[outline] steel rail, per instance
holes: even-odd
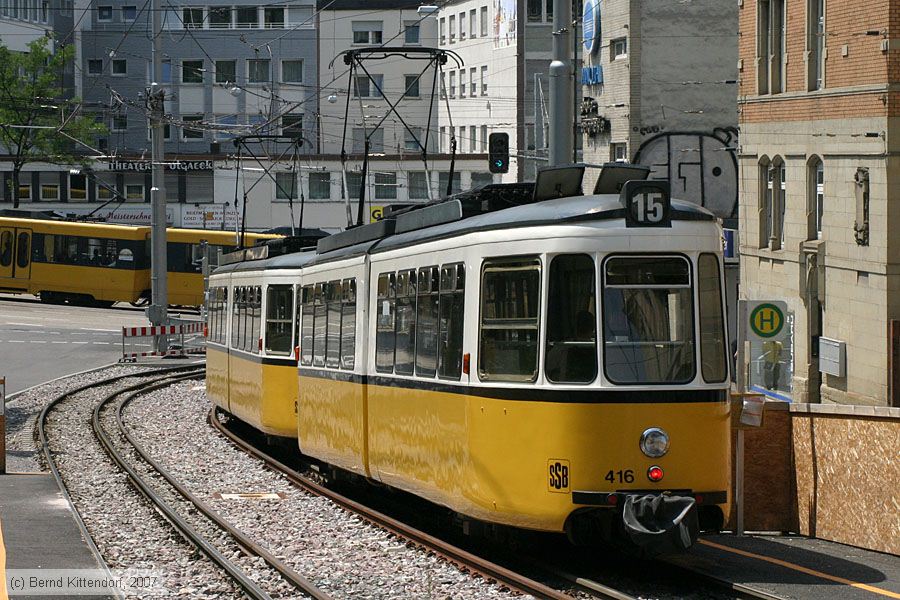
[[[260,460],[271,470],[285,477],[296,486],[312,494],[328,498],[343,508],[396,535],[434,552],[450,562],[521,593],[552,600],[571,600],[572,596],[471,553],[346,497],[311,480],[269,455],[253,446],[231,431],[220,422],[214,409],[209,411],[208,420],[214,427],[241,450]],[[602,596],[616,600],[620,600],[620,596]],[[599,593],[592,589],[591,593]]]
[[[264,591],[239,567],[229,560],[159,497],[134,469],[130,466],[116,449],[100,422],[100,412],[106,405],[123,394],[158,385],[156,380],[148,385],[147,382],[114,392],[106,397],[94,407],[92,418],[92,427],[95,435],[110,457],[127,475],[136,489],[142,493],[185,538],[228,574],[247,595],[254,600],[271,600],[270,596]],[[168,377],[169,383],[200,374],[200,370],[190,376],[173,379]]]
[[[171,384],[170,383],[150,386],[130,394],[120,403],[116,412],[116,418],[119,431],[131,445],[133,450],[174,489],[183,497],[190,502],[205,516],[223,530],[241,546],[261,558],[271,567],[277,571],[296,588],[305,594],[317,600],[331,600],[331,596],[324,592],[303,576],[289,567],[269,551],[227,521],[217,512],[183,485],[167,470],[151,457],[127,429],[124,418],[124,409],[136,398]]]
[[[93,539],[64,482],[51,450],[46,428],[46,420],[52,409],[70,397],[93,388],[112,384],[125,379],[178,371],[193,367],[182,366],[173,368],[157,369],[143,373],[135,373],[116,376],[82,385],[67,391],[55,397],[42,408],[37,420],[37,432],[39,441],[45,461],[59,489],[70,508],[81,535],[98,564],[107,574],[111,574],[111,570]],[[93,369],[63,377],[69,377],[91,373],[98,369]],[[34,386],[16,394],[18,396],[38,386]],[[124,599],[124,594],[118,590],[115,595]],[[55,382],[63,378],[58,378],[45,383]]]

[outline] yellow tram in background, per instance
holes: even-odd
[[[722,231],[712,214],[694,204],[670,200],[666,182],[626,181],[620,193],[580,194],[581,173],[574,170],[578,191],[563,194],[559,185],[494,185],[388,216],[386,220],[319,240],[317,250],[238,262],[218,268],[210,279],[207,391],[214,405],[268,434],[296,438],[300,451],[327,472],[347,473],[404,490],[448,508],[472,523],[566,533],[573,542],[611,541],[638,547],[649,554],[687,548],[702,528],[721,528],[730,508],[729,366],[723,287]],[[284,383],[296,368],[295,385]]]
[[[150,227],[43,219],[0,217],[0,291],[8,293],[23,293],[37,295],[43,302],[107,306],[117,302],[140,303],[150,298]],[[237,248],[235,232],[169,228],[167,232],[168,254],[169,303],[175,305],[200,306],[204,301],[204,287],[201,269],[202,242],[221,248],[224,253]],[[279,238],[275,235],[248,233],[244,235],[244,246],[251,246],[261,240]]]

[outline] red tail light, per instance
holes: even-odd
[[[662,480],[664,476],[664,473],[661,467],[657,466],[651,466],[647,472],[648,479],[652,482],[658,482]]]
[[[465,353],[463,356],[463,360],[462,369],[463,373],[468,375],[470,372],[470,353]]]
[[[295,346],[294,349],[294,357],[299,363],[300,357],[300,348],[299,346]]]
[[[263,346],[263,339],[260,337],[258,340],[258,349],[261,353]]]
[[[204,337],[207,337],[208,339],[208,335],[209,331],[208,326],[204,326],[203,333]]]

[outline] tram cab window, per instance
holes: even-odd
[[[706,253],[700,255],[698,262],[698,287],[700,330],[701,371],[704,380],[709,383],[722,383],[727,377],[727,359],[720,273],[718,260],[715,254]]]
[[[313,286],[307,285],[302,288],[301,293],[301,307],[302,313],[300,319],[301,323],[300,350],[300,364],[304,366],[311,366],[313,361],[313,344],[314,322],[314,290]]]
[[[340,281],[332,281],[327,284],[326,292],[327,312],[326,357],[325,366],[329,368],[338,368],[340,365],[340,351],[342,307],[341,297],[342,291],[342,286]]]
[[[416,319],[416,269],[399,271],[397,280],[396,319],[396,345],[394,369],[396,374],[407,375],[413,374],[415,359]]]
[[[482,380],[505,381],[535,381],[537,374],[537,368],[541,269],[540,262],[535,258],[507,259],[486,261],[482,274],[479,373]]]
[[[580,254],[555,256],[550,264],[547,318],[546,349],[544,371],[548,380],[555,383],[590,383],[597,377],[597,355],[595,277],[594,261],[589,255]]]
[[[690,265],[686,258],[678,257],[635,256],[608,258],[604,266],[603,311],[604,333],[604,364],[606,376],[611,382],[621,384],[642,384],[687,383],[693,379],[695,371],[694,331]]]
[[[269,285],[266,294],[266,321],[265,342],[266,352],[275,355],[289,355],[291,351],[292,320],[291,309],[293,302],[293,291],[291,285]]]
[[[326,362],[326,339],[327,331],[326,294],[327,283],[319,283],[314,286],[314,293],[313,297],[314,305],[314,318],[313,353],[313,365],[317,367],[324,367]]]
[[[347,369],[352,370],[355,365],[356,310],[356,283],[355,279],[346,279],[342,281],[341,300],[341,308],[342,312],[341,323],[341,334],[340,365],[341,369]]]
[[[393,371],[396,335],[395,331],[396,285],[396,275],[392,273],[383,273],[378,276],[377,293],[376,316],[376,371],[389,373]]]
[[[438,341],[438,377],[458,380],[462,373],[465,273],[465,266],[461,264],[443,265],[440,272],[439,320]]]
[[[415,346],[415,372],[416,376],[434,377],[437,369],[437,357],[439,310],[439,289],[440,280],[438,267],[419,268],[417,280],[417,296]]]

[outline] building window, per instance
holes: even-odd
[[[488,10],[486,6],[482,6],[480,10],[480,37],[488,37]]]
[[[232,11],[230,7],[210,7],[209,9],[208,16],[209,28],[214,29],[230,29],[232,26]]]
[[[302,136],[303,130],[303,114],[288,114],[281,117],[281,131],[282,135],[293,136],[297,137]]]
[[[442,153],[446,152],[447,145],[446,138],[446,126],[440,126],[439,131],[439,151]]]
[[[288,6],[288,20],[291,27],[295,28],[300,26],[308,28],[314,27],[316,24],[313,18],[313,6]]]
[[[438,178],[439,184],[438,192],[440,196],[456,194],[461,192],[461,172],[454,172],[452,180],[452,184],[448,192],[449,173],[445,171],[441,171]]]
[[[488,67],[486,66],[481,66],[480,77],[481,96],[488,96],[488,88],[487,83],[488,75],[487,77]]]
[[[111,131],[127,131],[128,127],[127,114],[120,114],[116,115],[113,115],[112,120]]]
[[[194,129],[189,127],[190,123],[199,123],[203,121],[203,116],[199,115],[193,116],[183,116],[182,139],[186,141],[199,140],[203,140],[204,136],[204,133],[202,129]]]
[[[376,172],[375,177],[375,199],[384,200],[397,198],[397,176],[395,172]]]
[[[284,7],[278,7],[276,8],[264,8],[264,21],[266,29],[284,28]]]
[[[55,201],[59,199],[59,184],[42,184],[40,188],[41,190],[41,200],[48,201]]]
[[[469,127],[469,153],[477,153],[477,140],[476,138],[477,128],[474,124]]]
[[[814,174],[815,180],[815,215],[816,239],[823,239],[823,225],[824,203],[824,165],[820,160],[815,166]]]
[[[113,10],[112,6],[97,6],[97,20],[100,22],[108,22],[112,21]],[[15,16],[16,6],[17,3],[13,0],[13,12],[14,12],[13,16]]]
[[[236,61],[232,60],[217,60],[215,63],[215,83],[234,83],[236,80]]]
[[[772,188],[769,179],[769,174],[770,166],[768,159],[764,158],[759,161],[758,168],[759,187],[758,194],[758,220],[759,232],[758,247],[763,248],[768,247],[771,233],[772,205]]]
[[[418,22],[404,22],[404,40],[405,44],[420,44],[420,27]]]
[[[49,9],[50,9],[48,0],[41,0],[41,20],[44,24],[49,22]]]
[[[627,143],[611,143],[610,146],[610,160],[617,162],[628,162],[627,149]]]
[[[449,98],[456,98],[456,71],[451,71],[449,74]]]
[[[303,79],[303,60],[282,60],[282,81],[286,83],[302,83]]]
[[[467,73],[466,69],[464,68],[459,71],[460,89],[460,98],[465,98],[467,94],[467,89],[468,85],[466,77]]]
[[[90,59],[87,61],[88,67],[88,75],[101,75],[103,71],[103,64],[102,60],[98,59]]]
[[[465,25],[466,13],[462,12],[464,13],[459,13],[459,17],[458,21],[459,27],[459,37],[460,41],[466,40],[466,30]]]
[[[136,6],[122,6],[122,17],[123,21],[128,22],[135,21],[137,14]]]
[[[291,200],[296,199],[296,177],[294,172],[277,172],[275,175],[275,187],[276,191],[275,198],[278,200]]]
[[[441,45],[444,45],[446,42],[446,21],[444,17],[439,20],[439,40]]]
[[[493,183],[493,174],[489,173],[473,172],[471,175],[471,189],[477,189],[482,187]]]
[[[331,174],[328,172],[315,172],[309,174],[309,198],[315,200],[329,200],[331,197]]]
[[[454,15],[449,16],[449,43],[451,44],[455,43],[456,39],[456,19]]]
[[[824,0],[807,0],[808,4],[807,12],[808,20],[807,27],[808,37],[807,41],[808,61],[807,65],[808,71],[808,90],[824,89],[825,19]]]
[[[759,211],[759,247],[777,250],[784,246],[784,219],[786,204],[785,195],[786,181],[784,164],[780,157],[775,157],[771,162],[765,157],[759,162],[760,186]]]
[[[621,38],[610,41],[611,56],[611,60],[614,60],[627,58],[627,38]]]
[[[381,21],[352,21],[353,39],[353,44],[368,45],[382,44],[382,37],[383,25]]]
[[[476,9],[469,10],[469,37],[472,38],[478,37],[476,33],[478,27],[477,18],[477,13]]]
[[[423,148],[424,141],[422,129],[418,127],[411,127],[407,129],[404,128],[404,149],[412,151],[421,151]]]
[[[785,5],[785,0],[758,0],[757,9],[757,89],[759,94],[780,93],[785,90],[785,83],[784,79],[785,71],[783,62],[786,52],[786,43],[785,28],[786,24]]]
[[[87,177],[83,174],[70,174],[69,179],[69,196],[70,200],[76,201],[80,200],[83,201],[87,199]]]
[[[270,81],[270,59],[251,59],[247,61],[248,71],[248,83],[265,83]]]
[[[127,200],[133,200],[144,201],[144,188],[143,184],[127,184],[125,187],[125,195]]]
[[[420,95],[419,87],[420,79],[418,75],[405,75],[404,77],[405,81],[406,97],[411,98],[418,98]]]
[[[236,16],[237,28],[250,29],[259,28],[259,23],[258,8],[254,6],[239,6],[235,8]]]
[[[488,152],[488,129],[487,125],[481,125],[481,138],[480,136],[481,147],[480,148],[481,152]]]
[[[182,60],[182,83],[187,84],[203,84],[203,60]]]
[[[413,171],[407,172],[408,184],[408,196],[410,200],[426,200],[429,198],[428,187],[427,173],[423,171]]]
[[[475,97],[477,94],[477,70],[475,67],[471,67],[469,71],[469,75],[470,87],[469,93],[470,97]]]
[[[195,7],[197,8],[182,8],[182,21],[185,29],[202,29],[204,20],[203,13],[203,8]]]
[[[27,183],[20,183],[18,189],[18,199],[24,201],[31,201],[31,185]]]
[[[365,128],[353,128],[353,136],[352,151],[355,153],[361,153],[365,151],[365,141],[368,134],[370,153],[384,153],[384,130],[380,128],[373,131],[369,131]]]
[[[112,59],[112,76],[127,76],[127,59]]]
[[[379,74],[374,74],[370,76],[366,75],[359,75],[355,76],[353,95],[354,98],[377,98],[382,96],[379,90],[383,90],[384,80],[384,76]]]

